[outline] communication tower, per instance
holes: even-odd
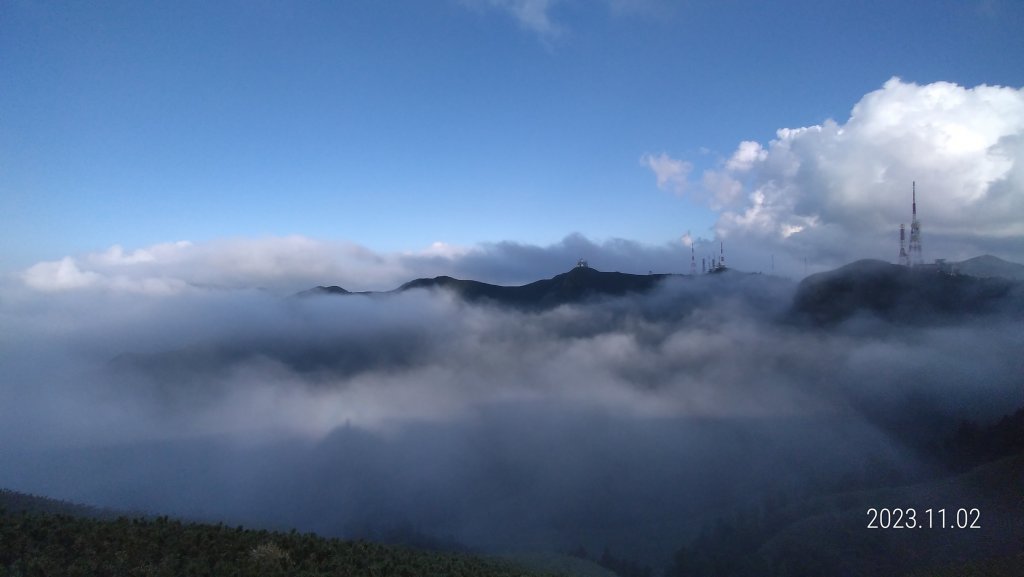
[[[911,266],[919,266],[924,264],[922,253],[921,240],[921,226],[918,220],[916,210],[916,181],[912,183],[912,219],[910,236],[909,257]]]

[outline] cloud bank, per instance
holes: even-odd
[[[709,275],[669,280],[653,293],[526,313],[464,303],[443,292],[413,291],[387,297],[350,296],[285,299],[257,290],[193,289],[175,293],[88,289],[22,293],[0,299],[0,352],[0,461],[0,485],[95,504],[357,537],[403,525],[485,549],[601,550],[605,545],[659,565],[704,522],[773,493],[801,494],[843,479],[866,479],[882,467],[910,479],[923,464],[912,442],[915,435],[936,435],[932,421],[954,424],[961,417],[989,419],[1022,405],[1019,319],[988,317],[912,329],[865,317],[830,330],[810,329],[785,321],[794,284],[764,275]],[[93,272],[152,265],[164,258],[147,249],[82,257]],[[535,248],[491,247],[508,262],[533,259]]]
[[[117,245],[102,251],[37,263],[16,275],[13,283],[34,292],[52,293],[73,292],[101,292],[166,295],[197,291],[260,288],[281,295],[321,285],[338,285],[353,291],[392,289],[412,279],[445,275],[500,284],[523,284],[566,271],[580,258],[588,259],[594,267],[604,270],[638,273],[688,271],[689,255],[677,242],[655,247],[617,238],[599,243],[574,233],[556,244],[540,246],[511,242],[485,243],[471,247],[460,247],[438,242],[423,250],[395,253],[378,252],[353,243],[327,242],[300,236],[221,240],[199,244],[185,241],[160,244],[128,251]]]
[[[714,233],[743,255],[732,262],[763,262],[768,251],[787,261],[792,270],[805,258],[817,266],[832,267],[864,257],[894,261],[898,252],[898,226],[911,220],[911,183],[916,181],[919,218],[922,222],[925,260],[940,258],[959,260],[988,252],[1015,261],[1024,261],[1024,112],[1024,89],[985,85],[969,88],[946,82],[919,85],[894,78],[856,103],[845,123],[829,120],[814,126],[778,129],[775,139],[767,143],[745,141],[715,168],[704,172],[701,181],[709,205],[719,213]],[[651,165],[662,187],[666,173]],[[670,165],[674,159],[666,158],[658,166]]]

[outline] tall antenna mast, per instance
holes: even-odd
[[[900,227],[900,244],[899,257],[898,264],[904,266],[909,266],[910,264],[909,256],[906,251],[905,244],[905,226],[901,222]]]
[[[724,259],[724,241],[720,243],[720,268],[725,268]]]
[[[917,218],[916,205],[916,181],[912,183],[912,218],[910,235],[909,256],[910,266],[919,266],[924,264],[922,253],[921,240],[921,225]]]
[[[696,271],[695,254],[693,245],[691,242],[691,256],[690,271],[690,275],[696,275]]]

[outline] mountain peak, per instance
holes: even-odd
[[[294,296],[302,297],[321,295],[343,295],[354,294],[349,291],[339,286],[334,285],[330,286],[318,286],[298,293]]]
[[[521,286],[501,286],[470,280],[457,279],[450,276],[440,276],[412,280],[387,293],[393,294],[418,289],[440,289],[451,291],[466,301],[482,301],[528,309],[544,309],[572,302],[579,302],[587,299],[646,292],[652,289],[663,279],[672,275],[662,274],[641,275],[615,272],[602,272],[582,263],[566,272]],[[318,287],[298,294],[302,296],[323,295],[341,295],[356,294],[337,287]]]

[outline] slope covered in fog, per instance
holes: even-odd
[[[837,323],[859,314],[871,314],[892,322],[923,323],[953,320],[994,313],[1019,314],[1024,311],[1023,293],[1020,285],[1010,280],[999,278],[976,278],[971,276],[942,274],[934,269],[915,269],[875,260],[861,260],[838,269],[809,276],[800,283],[793,300],[793,313],[819,324]]]
[[[1017,280],[1024,280],[1024,265],[1007,261],[991,255],[984,255],[951,264],[953,268],[958,274],[973,276],[980,278],[998,277]]]

